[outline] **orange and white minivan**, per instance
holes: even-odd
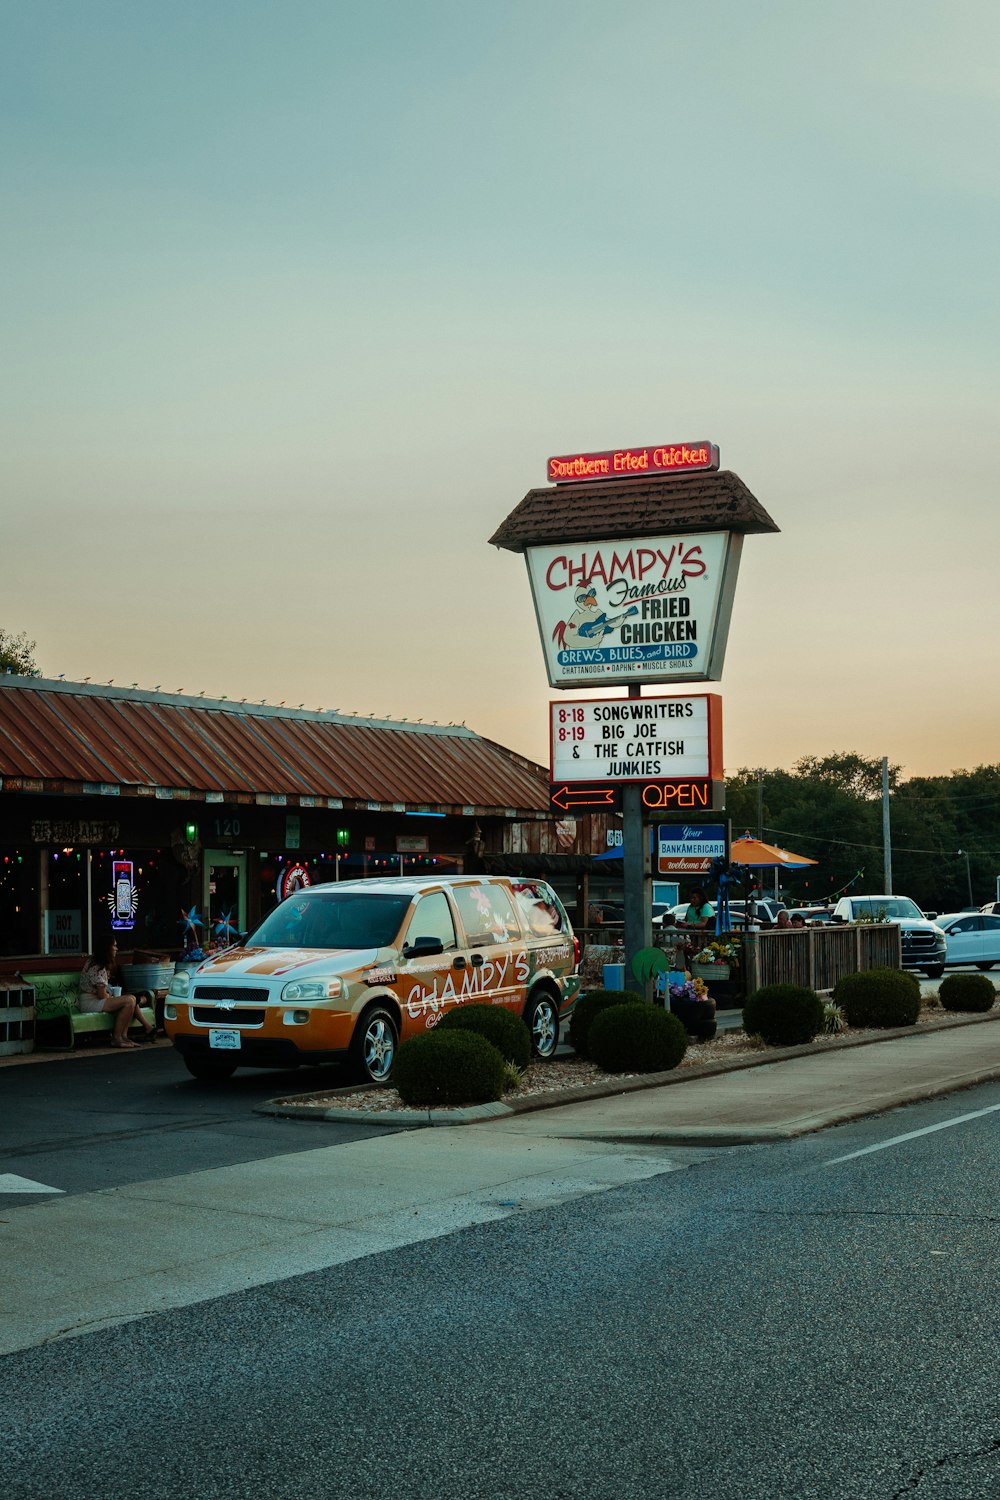
[[[471,1002],[501,1005],[526,1019],[535,1056],[550,1057],[557,1046],[561,1021],[571,1012],[579,993],[578,945],[561,901],[543,880],[487,876],[456,876],[423,880],[400,877],[339,882],[296,891],[274,909],[244,945],[223,950],[194,968],[178,969],[171,980],[164,1011],[166,1031],[195,1078],[226,1079],[240,1066],[282,1068],[347,1060],[369,1082],[387,1080],[398,1042],[434,1026],[450,1008]]]

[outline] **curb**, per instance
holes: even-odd
[[[268,1100],[254,1107],[255,1113],[283,1118],[306,1119],[327,1123],[347,1123],[420,1128],[473,1124],[483,1120],[509,1117],[651,1089],[679,1085],[734,1072],[896,1040],[924,1039],[950,1029],[1000,1021],[1000,1010],[989,1013],[958,1017],[921,1030],[911,1027],[888,1029],[876,1035],[835,1040],[818,1049],[809,1044],[768,1051],[757,1056],[716,1063],[707,1063],[685,1070],[646,1074],[633,1078],[589,1084],[507,1103],[494,1102],[457,1109],[429,1109],[425,1112],[397,1110],[370,1113],[333,1107],[320,1110],[308,1103],[309,1099],[377,1090],[381,1085],[356,1086]],[[754,1131],[715,1130],[712,1126],[684,1131],[602,1133],[586,1139],[678,1144],[733,1145],[788,1139],[872,1112],[869,1106],[846,1113],[839,1111],[813,1117],[791,1129],[766,1126]],[[969,1079],[924,1087],[885,1105],[886,1109],[1000,1078],[1000,1069],[991,1069]]]
[[[576,1136],[573,1138],[626,1145],[658,1145],[718,1147],[778,1143],[788,1141],[858,1119],[884,1114],[907,1105],[927,1101],[1000,1080],[1000,1065],[992,1068],[898,1091],[873,1107],[872,1099],[812,1116],[804,1116],[790,1123],[744,1129],[719,1127],[667,1127],[661,1130],[637,1129],[633,1131],[609,1129]]]

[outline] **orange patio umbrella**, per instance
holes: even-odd
[[[780,868],[793,869],[817,865],[818,861],[786,850],[754,838],[747,832],[740,838],[732,842],[730,850],[731,862],[753,868]]]

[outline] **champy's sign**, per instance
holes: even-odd
[[[553,687],[616,683],[715,680],[721,676],[743,536],[728,531],[701,534],[618,539],[529,547],[525,553],[549,679]]]

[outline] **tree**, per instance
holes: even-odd
[[[26,676],[40,676],[41,674],[33,655],[36,645],[36,641],[29,641],[24,632],[17,636],[9,634],[0,627],[0,671]]]

